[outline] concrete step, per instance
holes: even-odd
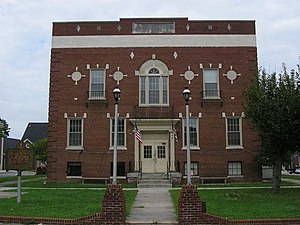
[[[171,188],[172,186],[173,185],[169,183],[167,184],[156,184],[152,183],[148,184],[140,184],[140,183],[136,186],[139,188]]]
[[[151,183],[162,184],[170,183],[169,180],[160,180],[154,179],[156,180],[152,179],[154,180],[146,179],[148,180],[141,179],[139,183],[147,184]]]
[[[150,174],[142,174],[142,178],[139,182],[137,186],[140,188],[168,188],[172,187],[172,183],[171,185],[168,179],[166,174],[152,174],[148,173]]]
[[[167,179],[167,175],[163,173],[161,174],[144,173],[142,175],[142,179]]]
[[[131,221],[125,223],[128,225],[154,225],[152,224],[159,225],[178,225],[178,223],[170,222],[171,223],[167,222],[159,222],[153,221],[152,223],[144,222],[129,222]]]

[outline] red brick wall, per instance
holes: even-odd
[[[114,115],[114,103],[112,91],[116,83],[109,75],[115,73],[117,66],[126,75],[119,85],[122,92],[119,104],[119,113],[122,118],[128,113],[131,119],[135,118],[134,112],[134,106],[139,104],[139,77],[135,75],[135,71],[155,54],[157,59],[165,63],[173,73],[169,78],[169,104],[174,108],[174,118],[178,118],[178,114],[182,112],[185,117],[185,107],[182,92],[187,82],[180,74],[184,74],[188,67],[199,76],[194,78],[189,87],[191,91],[190,112],[194,118],[201,112],[203,117],[199,119],[199,139],[201,151],[191,151],[192,161],[200,161],[200,174],[207,176],[227,176],[227,161],[243,161],[243,180],[259,180],[261,176],[260,169],[255,166],[254,159],[257,149],[257,138],[255,134],[249,127],[247,123],[243,118],[243,150],[225,150],[226,144],[225,120],[222,116],[222,112],[239,115],[243,112],[242,101],[242,92],[250,83],[257,70],[257,56],[255,47],[159,47],[155,48],[92,48],[52,49],[51,58],[49,117],[48,177],[48,181],[52,182],[61,181],[66,181],[67,161],[82,161],[82,176],[91,177],[108,177],[110,173],[110,164],[112,160],[112,152],[109,148],[110,135],[109,120],[106,114]],[[201,62],[206,69],[211,62],[213,68],[217,68],[220,62],[222,66],[219,72],[219,82],[222,93],[222,105],[218,102],[201,104],[203,85],[203,71],[198,67]],[[79,117],[87,112],[87,117],[84,121],[84,151],[78,151],[66,150],[67,144],[67,121],[64,117],[64,112],[71,116],[76,112]],[[106,101],[88,102],[87,95],[89,88],[89,71],[86,64],[95,69],[97,64],[102,68],[109,63],[109,68],[106,72]],[[118,161],[126,163],[126,170],[129,171],[129,161],[134,162],[134,137],[132,133],[133,126],[127,119],[126,135],[127,151],[118,151]],[[175,160],[180,162],[180,172],[183,172],[184,161],[186,161],[186,151],[182,149],[182,125],[181,119],[176,128],[179,133],[179,140],[176,144],[175,155]],[[73,26],[73,23],[55,23],[53,29],[54,35],[78,35],[68,26]],[[244,23],[237,21],[238,28],[235,32],[255,33],[253,22]],[[231,67],[242,75],[236,79],[232,85],[224,75]],[[75,66],[85,76],[75,86],[73,80],[67,76],[75,71]],[[80,34],[90,34],[89,26],[96,25],[92,23],[83,23]],[[207,21],[198,25],[203,27],[214,22]],[[227,24],[226,20],[224,23],[216,22],[215,27]],[[186,24],[187,20],[180,19],[178,24]],[[110,26],[114,29],[115,23],[104,23]],[[131,60],[130,53],[134,51],[135,57]],[[178,55],[176,59],[172,56],[176,50]],[[121,23],[129,23],[129,20],[125,20]],[[230,97],[235,97],[234,101]]]

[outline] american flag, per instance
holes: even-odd
[[[136,126],[135,129],[135,138],[141,143],[143,143],[143,141],[140,131]]]

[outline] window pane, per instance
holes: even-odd
[[[216,72],[219,72],[215,69],[204,69],[204,79],[205,83],[217,83],[218,81],[217,77],[218,73]]]
[[[218,70],[214,69],[205,69],[204,71],[203,69],[204,75],[204,96],[207,97],[217,97],[219,96],[218,89]]]
[[[149,77],[149,104],[158,104],[159,102],[159,77]]]
[[[239,162],[228,162],[228,175],[242,175],[242,162],[238,161]]]
[[[125,146],[125,120],[121,118],[118,119],[117,128],[117,146]],[[116,120],[112,119],[112,136],[111,140],[112,140],[111,146],[114,146],[114,138],[115,126],[114,121]]]
[[[166,150],[165,146],[157,146],[157,154],[158,158],[166,158]]]
[[[190,146],[198,146],[197,139],[198,135],[197,120],[196,118],[190,118],[189,122],[190,124]],[[183,120],[184,124],[184,143],[185,147],[187,145],[186,132],[187,131],[186,128],[186,119]]]
[[[81,176],[81,162],[68,162],[67,165],[67,176]]]
[[[152,158],[152,146],[144,146],[144,156],[145,160],[147,158]]]
[[[199,163],[197,162],[191,162],[190,167],[191,165],[191,176],[198,176],[199,174],[199,168],[198,170]],[[184,175],[187,176],[187,163],[185,162],[184,166],[185,168]]]
[[[148,74],[159,74],[159,70],[156,68],[154,67],[150,69],[149,70]]]
[[[104,91],[105,93],[104,86],[104,70],[98,69],[92,69],[91,72],[91,90],[90,97],[104,97]]]
[[[70,119],[69,122],[69,146],[81,146],[82,144],[82,119]]]
[[[168,79],[167,77],[163,77],[163,104],[167,104],[168,103],[167,98],[168,100],[168,89],[167,85],[168,87],[167,83]]]
[[[240,145],[240,127],[239,118],[228,118],[227,121],[227,129],[228,133],[227,135],[228,141],[228,145]]]
[[[145,101],[146,99],[146,94],[145,81],[145,77],[140,77],[141,81],[141,103],[144,104],[147,102]]]

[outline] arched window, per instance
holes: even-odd
[[[139,76],[140,78],[140,105],[168,105],[169,93],[168,89],[169,85],[169,77],[168,73],[162,71],[168,71],[168,70],[165,64],[158,60],[154,60],[156,63],[151,60],[151,65],[148,60],[141,68]]]

